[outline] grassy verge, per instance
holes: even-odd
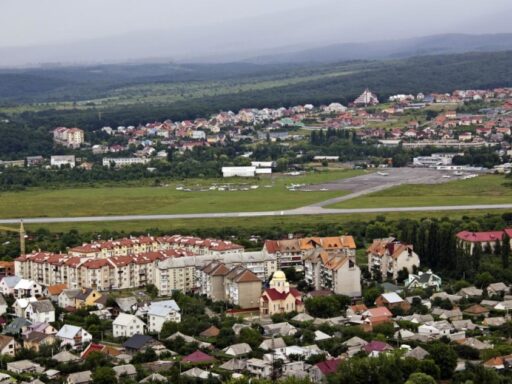
[[[363,172],[356,170],[343,170],[312,173],[300,176],[277,175],[271,178],[253,179],[191,180],[182,183],[173,182],[163,187],[140,186],[136,187],[117,186],[90,188],[76,188],[49,190],[37,189],[19,192],[0,193],[0,217],[5,218],[30,217],[70,217],[79,216],[147,214],[198,213],[273,210],[281,210],[295,208],[348,193],[343,191],[291,192],[285,187],[290,184],[312,184],[356,176]],[[236,185],[238,190],[232,191],[207,190],[212,184],[227,183]],[[191,188],[193,193],[175,188]],[[257,189],[250,188],[257,185]]]
[[[149,232],[153,229],[175,233],[189,234],[196,231],[214,228],[219,229],[225,229],[228,233],[230,228],[244,229],[249,232],[254,231],[271,230],[275,228],[283,231],[308,233],[317,230],[319,226],[325,226],[342,227],[349,223],[372,220],[383,214],[342,214],[338,215],[290,216],[241,218],[205,219],[187,219],[142,221],[108,222],[65,223],[45,224],[27,224],[26,228],[30,231],[34,231],[40,228],[46,229],[52,232],[65,232],[71,230],[77,230],[81,232],[99,232],[103,230],[131,232]],[[384,215],[387,220],[408,219],[437,218],[450,217],[450,219],[459,219],[465,216],[481,216],[489,214],[503,214],[508,210],[467,210],[444,212],[440,211],[424,212],[404,212],[388,213]]]
[[[364,208],[387,207],[430,206],[461,205],[492,204],[499,204],[512,203],[512,188],[505,185],[506,180],[503,176],[493,175],[487,175],[471,179],[452,181],[444,184],[426,185],[405,185],[392,188],[343,202],[334,204],[329,208]]]

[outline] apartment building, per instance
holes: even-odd
[[[102,159],[102,165],[105,167],[109,167],[112,165],[117,168],[125,167],[135,165],[143,165],[148,164],[151,160],[148,158],[131,157],[123,158],[116,158],[106,157]]]
[[[303,261],[305,256],[316,249],[322,249],[328,252],[336,252],[348,255],[355,255],[356,246],[352,236],[338,236],[334,237],[316,237],[295,239],[291,238],[283,240],[269,240],[265,241],[262,253],[269,256],[273,255],[277,260],[279,270],[292,267],[298,270],[303,270],[304,266]]]
[[[369,271],[373,276],[379,271],[384,279],[389,278],[396,279],[399,271],[403,270],[405,268],[409,273],[413,273],[414,267],[420,267],[420,261],[419,256],[414,252],[412,244],[404,244],[392,237],[379,239],[374,239],[372,244],[367,248],[368,266]]]
[[[355,255],[348,255],[345,253],[332,253],[322,250],[318,250],[311,253],[305,257],[305,279],[315,290],[326,289],[332,290],[336,294],[346,295],[352,297],[361,297],[361,273],[360,269],[357,265]]]
[[[79,148],[84,142],[84,131],[78,128],[73,128],[59,127],[53,130],[53,137],[54,143],[65,146],[69,148]]]

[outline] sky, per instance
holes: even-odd
[[[47,61],[95,59],[161,57],[185,58],[229,54],[250,54],[285,47],[310,47],[323,44],[387,40],[446,33],[489,33],[512,32],[512,25],[508,21],[512,8],[511,0],[390,0],[162,0],[0,0],[0,66],[4,55],[8,54],[12,61]]]

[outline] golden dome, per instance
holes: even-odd
[[[273,280],[286,280],[286,276],[284,272],[280,270],[277,270],[273,275]]]

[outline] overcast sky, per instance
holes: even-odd
[[[67,0],[0,0],[0,48],[46,46],[43,60],[50,60],[52,53],[58,61],[64,53],[73,54],[73,44],[85,42],[88,48],[99,47],[97,55],[106,55],[109,48],[115,49],[117,55],[134,57],[153,54],[163,40],[168,44],[164,48],[177,57],[245,49],[250,50],[262,50],[285,46],[309,45],[394,39],[446,33],[485,33],[512,32],[509,20],[512,10],[512,1],[507,0],[325,0]],[[30,54],[25,51],[22,56],[20,51],[7,51],[14,55],[20,55],[20,60]],[[127,54],[120,55],[123,48]]]

